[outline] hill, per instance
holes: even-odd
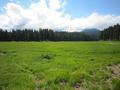
[[[100,39],[101,31],[98,29],[93,28],[91,29],[85,29],[81,31],[83,33],[90,36],[92,38],[99,40]]]

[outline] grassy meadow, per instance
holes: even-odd
[[[0,90],[120,90],[120,42],[105,42],[99,41],[101,42],[0,42]]]

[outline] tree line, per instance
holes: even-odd
[[[0,29],[0,41],[94,41],[99,39],[94,37],[93,36],[84,34],[85,33],[77,32],[68,32],[58,31],[54,31],[50,29],[44,29],[34,30],[30,29],[18,30],[10,30],[12,31],[4,30]]]
[[[120,40],[120,25],[118,24],[116,24],[116,25],[108,27],[109,28],[104,29],[101,33],[101,39],[104,40]]]
[[[111,26],[107,28],[102,31],[101,32],[101,37],[94,35],[90,35],[83,32],[70,32],[60,31],[56,31],[49,29],[38,29],[40,30],[27,29],[19,30],[21,29],[14,30],[14,29],[9,31],[7,30],[0,29],[0,41],[90,41],[105,40],[120,40],[120,26],[119,24],[115,24],[117,25]]]

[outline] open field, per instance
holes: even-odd
[[[0,42],[0,90],[120,90],[120,42]]]

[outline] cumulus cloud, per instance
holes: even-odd
[[[102,15],[98,13],[95,12],[86,17],[72,18],[71,17],[73,16],[63,11],[66,9],[64,7],[67,1],[68,0],[47,0],[49,1],[43,0],[41,0],[37,3],[33,3],[27,8],[25,8],[20,5],[15,3],[10,3],[9,1],[5,7],[6,12],[4,14],[0,14],[0,28],[7,29],[19,29],[30,28],[35,29],[44,28],[48,28],[56,30],[76,31],[79,31],[86,28],[95,28],[102,29],[114,24],[119,23],[120,23],[120,16],[110,15]]]
[[[74,27],[72,28],[77,28],[79,30],[80,27],[84,29],[85,28],[94,28],[103,29],[109,27],[111,25],[113,25],[117,23],[120,23],[120,16],[110,15],[102,15],[95,12],[96,13],[93,13],[87,17],[78,18],[74,19],[71,21],[71,25],[69,26],[73,26],[70,28]]]
[[[61,1],[63,0],[49,0],[49,7],[54,10],[58,10],[64,7],[64,6],[66,2],[66,0]]]

